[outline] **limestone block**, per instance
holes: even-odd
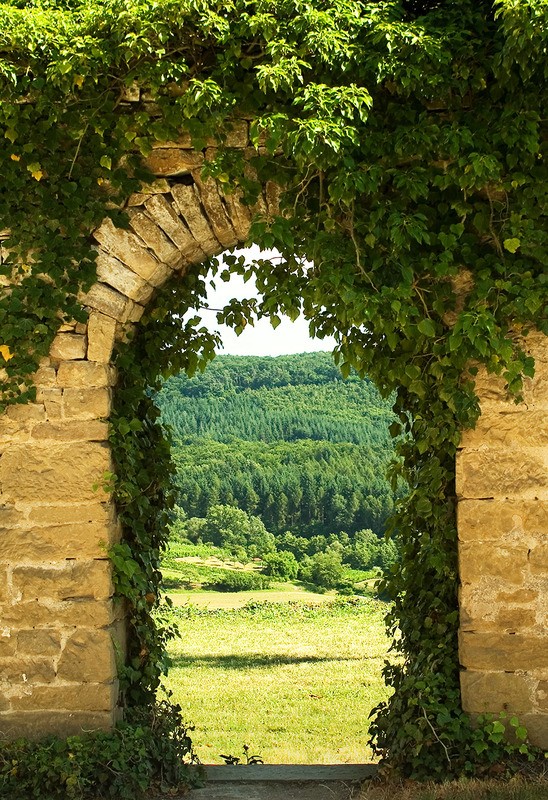
[[[532,744],[545,750],[548,750],[548,713],[531,713],[523,716],[520,721],[526,728],[528,733],[528,739]]]
[[[17,643],[17,636],[12,634],[10,629],[7,627],[3,627],[0,636],[0,659],[4,659],[16,655]]]
[[[119,528],[114,525],[106,526],[93,522],[73,524],[55,525],[47,527],[32,527],[6,530],[0,538],[0,560],[15,563],[23,557],[27,561],[42,563],[67,559],[102,559],[106,557],[108,546],[119,540]]]
[[[12,707],[16,710],[23,709],[34,711],[45,709],[75,711],[109,712],[116,706],[119,692],[118,681],[110,683],[93,683],[81,682],[76,685],[65,684],[61,685],[31,686],[28,691],[12,698]]]
[[[10,528],[17,528],[24,520],[26,516],[13,506],[0,504],[0,529],[4,530]]]
[[[85,336],[72,333],[58,333],[53,341],[50,350],[50,357],[62,360],[72,360],[85,358],[87,345]]]
[[[540,535],[545,535],[548,531],[548,502],[535,499],[524,500],[498,499],[461,500],[458,505],[458,535],[461,542],[495,541],[507,546],[532,545]]]
[[[73,633],[66,642],[57,666],[57,675],[60,680],[86,682],[103,683],[115,680],[116,676],[116,669],[114,648],[111,633],[107,630],[88,630],[82,629]]]
[[[530,567],[532,574],[547,575],[548,573],[548,530],[545,530],[544,535],[545,540],[530,550],[529,557]],[[548,519],[547,521],[547,528],[548,526]]]
[[[265,197],[269,216],[272,217],[277,215],[280,213],[281,187],[273,181],[267,181],[265,188]]]
[[[32,428],[32,438],[39,440],[62,441],[106,441],[108,438],[108,423],[95,419],[87,421],[69,420],[64,420],[60,422],[53,422],[39,423]],[[66,390],[69,391],[76,391],[81,394],[80,390]],[[103,392],[109,390],[97,390]]]
[[[223,194],[223,198],[226,205],[230,222],[238,238],[238,241],[242,243],[246,241],[248,237],[251,223],[251,214],[249,209],[241,203],[241,193],[237,191],[233,191],[235,192]]]
[[[15,685],[27,685],[35,683],[49,683],[54,681],[56,676],[53,661],[50,657],[43,657],[25,655],[23,658],[17,655],[13,657],[3,659],[0,663],[0,684],[5,683],[11,687]]]
[[[459,574],[462,583],[476,584],[483,578],[492,577],[498,580],[501,587],[510,584],[521,585],[528,570],[528,551],[527,546],[508,548],[504,548],[496,543],[461,543],[459,547]]]
[[[528,411],[522,408],[520,413],[505,414],[488,412],[481,415],[474,430],[463,431],[461,438],[461,447],[478,447],[484,445],[509,448],[520,448],[524,446],[544,447],[548,445],[548,415],[542,410]]]
[[[47,497],[53,505],[57,501],[81,499],[82,503],[105,498],[101,489],[94,491],[94,484],[100,484],[105,471],[112,471],[112,463],[109,449],[102,444],[93,442],[71,443],[36,443],[29,445],[13,446],[6,451],[0,460],[0,479],[5,497],[4,501],[41,502]]]
[[[214,235],[222,246],[228,248],[234,246],[238,240],[235,232],[230,222],[224,205],[218,192],[216,182],[211,178],[203,181],[198,172],[192,174],[201,204],[204,208],[208,220]]]
[[[40,403],[28,403],[26,404],[11,405],[7,407],[6,415],[8,419],[18,422],[32,422],[45,421],[46,415],[44,405]]]
[[[538,708],[544,711],[548,711],[548,680],[543,680],[538,683],[536,690],[535,697],[535,703]]]
[[[528,671],[545,669],[548,662],[548,636],[537,636],[515,633],[509,633],[461,631],[459,637],[459,652],[461,665],[471,670],[504,671]]]
[[[203,162],[203,155],[194,151],[177,148],[163,148],[161,149],[155,149],[144,161],[144,166],[155,175],[162,177],[180,175],[185,174],[202,166]]]
[[[167,235],[179,249],[182,256],[189,263],[200,261],[206,258],[205,252],[201,248],[193,237],[188,229],[170,203],[161,195],[156,195],[147,200],[145,206],[147,211],[157,224]]]
[[[129,298],[113,289],[105,284],[98,282],[92,286],[89,292],[81,294],[79,298],[82,304],[122,323],[127,322],[133,309],[133,302]]]
[[[535,627],[537,621],[536,616],[536,612],[534,608],[515,608],[501,607],[496,615],[495,622],[499,630],[503,630],[509,632],[523,632]]]
[[[66,561],[60,561],[56,566],[21,566],[13,568],[13,580],[14,592],[19,593],[22,601],[37,600],[43,598],[49,598],[60,601],[79,598],[105,600],[112,596],[113,590],[110,561],[106,560]]]
[[[109,363],[112,355],[116,332],[116,321],[112,318],[98,312],[94,311],[90,313],[88,323],[88,342],[87,357],[90,362]]]
[[[67,422],[69,419],[86,420],[98,420],[109,417],[111,405],[111,390],[107,388],[101,388],[83,389],[75,388],[73,389],[65,389],[63,393],[63,403],[64,415]]]
[[[59,631],[45,630],[20,630],[17,635],[17,650],[20,655],[56,656],[60,653],[61,647],[61,637]]]
[[[94,233],[94,237],[102,246],[108,255],[113,256],[130,268],[146,281],[157,270],[158,260],[141,244],[141,240],[132,232],[124,229],[116,228],[110,219],[106,219]]]
[[[19,711],[0,714],[0,731],[6,739],[23,737],[31,739],[39,739],[47,735],[55,734],[63,738],[72,735],[79,735],[85,732],[97,730],[111,730],[118,715],[115,710],[98,712],[74,711],[69,712],[49,710],[45,711]]]
[[[115,618],[115,607],[112,598],[102,600],[74,598],[60,601],[49,598],[41,598],[28,601],[5,605],[2,609],[2,625],[19,628],[31,625],[46,628],[56,628],[60,626],[79,627],[104,627],[112,623]]]
[[[207,219],[204,215],[195,187],[192,185],[175,184],[172,188],[171,192],[175,201],[175,205],[181,215],[184,219],[193,236],[201,249],[210,255],[220,252],[222,247],[215,237]]]
[[[459,498],[468,498],[472,499],[497,497],[538,498],[548,500],[548,453],[546,448],[538,448],[530,447],[510,450],[499,447],[491,447],[480,450],[465,449],[460,451],[457,457],[457,494]]]
[[[99,523],[104,526],[114,524],[116,518],[114,504],[109,500],[103,503],[97,498],[94,502],[88,503],[77,502],[73,503],[38,505],[30,508],[29,519],[30,523],[37,526],[54,524],[87,523]]]
[[[192,140],[190,133],[184,130],[176,139],[163,141],[156,141],[152,143],[152,149],[182,149],[191,150],[193,149]]]
[[[154,290],[150,284],[132,270],[123,264],[118,259],[100,251],[97,261],[97,276],[102,282],[111,286],[119,292],[132,300],[142,303],[146,303],[150,298]]]
[[[46,388],[55,387],[56,383],[56,370],[50,366],[39,367],[34,376],[34,384],[39,388]]]
[[[8,567],[0,564],[0,604],[8,600],[10,592],[8,581]],[[0,620],[4,619],[0,615]]]
[[[68,363],[67,362],[60,364],[57,376],[58,386],[66,388],[81,388],[102,387],[113,386],[115,378],[112,371],[106,365],[87,361]]]
[[[499,592],[496,597],[496,603],[507,604],[517,603],[524,604],[535,604],[539,596],[539,592],[537,590],[526,588],[522,588],[508,591],[507,590]]]
[[[48,388],[46,389],[38,389],[36,397],[38,402],[42,402],[45,408],[47,420],[58,420],[62,415],[62,388]]]
[[[131,211],[130,214],[131,227],[143,240],[162,262],[171,266],[176,270],[181,264],[182,258],[180,252],[151,218],[141,211]]]
[[[518,675],[511,673],[491,671],[487,672],[476,672],[472,670],[464,670],[460,676],[463,711],[470,713],[498,713],[502,711],[507,711],[513,714],[520,714],[531,709],[534,680],[525,675]]]

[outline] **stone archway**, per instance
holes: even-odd
[[[106,220],[94,234],[98,249],[98,281],[81,300],[89,311],[88,323],[62,326],[36,376],[36,403],[10,407],[0,422],[0,523],[4,529],[0,541],[0,598],[2,618],[0,633],[0,732],[7,737],[64,734],[111,727],[118,716],[117,660],[124,653],[124,620],[116,614],[107,548],[120,534],[110,496],[93,487],[112,466],[107,436],[112,390],[117,378],[110,361],[114,344],[140,317],[154,290],[175,274],[183,275],[189,266],[247,239],[251,217],[236,195],[222,195],[213,181],[203,181],[199,175],[205,154],[195,152],[186,138],[157,147],[147,160],[158,181],[126,202],[131,229],[122,231]],[[485,413],[476,431],[465,434],[458,462],[461,599],[461,648],[463,705],[470,713],[504,708],[522,715],[535,743],[548,745],[548,639],[546,632],[548,497],[548,435],[545,422],[548,409],[548,354],[545,337],[534,335],[529,342],[538,364],[537,377],[527,385],[527,406],[508,404],[497,382],[485,377],[479,387]],[[245,149],[248,145],[248,123],[242,119],[229,134],[228,146]],[[276,209],[276,187],[266,185],[258,207],[264,214]]]

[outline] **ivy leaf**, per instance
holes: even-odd
[[[503,244],[505,249],[509,252],[513,254],[517,251],[520,246],[521,242],[518,238],[511,238],[504,240]]]
[[[435,326],[431,319],[426,318],[420,321],[417,326],[419,331],[424,335],[432,338],[436,335],[436,331]]]

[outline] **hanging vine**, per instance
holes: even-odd
[[[548,0],[362,2],[358,0],[234,0],[217,4],[214,0],[37,0],[0,3],[0,157],[4,187],[0,199],[0,228],[4,230],[0,310],[0,357],[3,403],[25,402],[33,397],[32,376],[62,320],[86,318],[77,296],[96,279],[90,234],[106,215],[126,225],[120,203],[150,177],[140,164],[155,141],[168,141],[187,129],[200,150],[211,136],[219,142],[219,156],[207,169],[227,187],[239,186],[251,204],[265,179],[277,181],[284,189],[282,213],[275,220],[255,220],[249,239],[264,248],[276,247],[282,255],[275,265],[259,259],[249,267],[232,256],[227,268],[255,275],[261,297],[256,312],[272,319],[304,313],[314,334],[337,336],[336,356],[344,375],[352,368],[373,378],[385,394],[394,391],[404,439],[402,473],[412,489],[392,522],[403,543],[403,565],[385,584],[395,603],[388,624],[402,633],[393,646],[404,658],[385,672],[395,693],[372,724],[375,747],[406,775],[459,773],[501,755],[492,729],[478,736],[460,709],[456,636],[458,624],[454,467],[460,429],[473,426],[479,413],[474,387],[475,363],[504,378],[509,392],[519,399],[523,377],[535,370],[518,343],[532,325],[548,334],[547,186],[543,147],[546,139]],[[159,294],[134,343],[117,355],[122,379],[111,431],[119,477],[114,490],[127,534],[113,554],[118,592],[129,600],[133,639],[123,681],[129,703],[150,700],[158,684],[166,632],[150,618],[157,596],[164,483],[141,472],[143,448],[160,462],[168,452],[154,424],[155,412],[144,391],[160,369],[192,368],[212,355],[212,338],[168,320],[174,301],[171,288]],[[256,152],[244,156],[222,146],[231,119],[248,117]],[[253,304],[232,305],[223,315],[237,329],[253,321]],[[146,101],[125,104],[125,89],[136,84],[146,90]],[[192,304],[201,280],[198,269],[179,302]]]

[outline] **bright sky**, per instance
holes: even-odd
[[[310,338],[307,321],[300,316],[294,323],[287,318],[282,318],[281,324],[274,330],[267,319],[262,319],[256,322],[254,327],[247,327],[238,337],[231,328],[217,323],[216,312],[205,310],[200,313],[206,326],[210,329],[221,332],[223,343],[221,353],[235,355],[248,355],[271,356],[317,351],[331,351],[335,345],[335,340],[330,337],[321,340]],[[240,276],[233,275],[230,281],[226,283],[219,279],[215,280],[216,288],[208,290],[207,301],[211,308],[219,309],[224,307],[232,298],[243,299],[257,296],[255,285],[250,279],[246,284]],[[257,247],[246,250],[237,251],[236,255],[247,254],[258,256],[260,252]],[[264,251],[260,254],[264,258],[280,255],[275,251]]]

